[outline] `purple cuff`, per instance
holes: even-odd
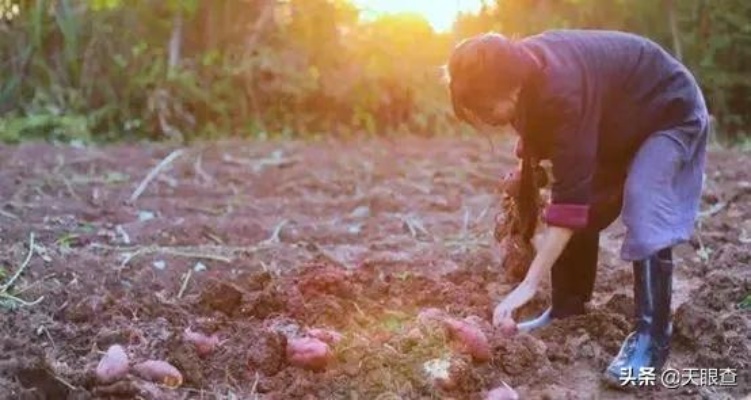
[[[580,229],[588,226],[589,205],[567,204],[550,204],[545,211],[544,219],[547,224],[555,226],[564,227],[572,229]]]

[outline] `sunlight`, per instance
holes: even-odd
[[[362,9],[365,13],[366,17],[370,14],[375,16],[385,13],[417,13],[425,17],[435,30],[439,32],[445,32],[451,29],[456,16],[460,11],[467,12],[475,12],[479,10],[482,4],[482,0],[352,0],[353,3]]]
[[[9,0],[0,0],[0,20],[11,21],[20,14],[20,10],[19,6],[16,2]]]

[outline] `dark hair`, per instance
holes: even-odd
[[[496,33],[486,33],[462,41],[455,47],[450,56],[448,64],[449,87],[453,109],[456,116],[461,120],[468,121],[465,110],[471,110],[479,116],[488,111],[494,100],[505,95],[522,83],[527,72],[524,61],[514,41]]]
[[[448,68],[449,88],[454,112],[459,119],[469,122],[466,111],[470,110],[483,120],[484,113],[489,112],[495,100],[501,98],[523,83],[532,72],[529,59],[522,56],[523,52],[515,41],[496,33],[487,33],[464,40],[455,47],[449,59]],[[518,208],[519,224],[518,229],[524,240],[529,241],[534,235],[538,222],[540,208],[539,189],[547,184],[545,172],[539,165],[539,161],[527,150],[521,156],[521,168],[520,187],[514,197]]]

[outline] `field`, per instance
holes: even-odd
[[[603,234],[595,297],[588,315],[557,322],[534,333],[505,337],[488,326],[493,306],[512,289],[499,267],[502,255],[491,233],[499,206],[497,183],[514,164],[510,143],[497,140],[413,137],[396,139],[243,142],[229,141],[183,149],[147,144],[92,148],[33,143],[0,148],[0,399],[144,398],[149,399],[424,399],[432,398],[479,399],[503,381],[517,390],[522,399],[740,398],[751,393],[751,177],[749,153],[715,148],[710,155],[700,224],[692,241],[677,248],[674,288],[674,336],[670,367],[735,369],[735,385],[644,389],[634,393],[606,388],[598,379],[629,331],[632,311],[631,266],[617,258],[623,229],[617,222]],[[123,345],[133,363],[149,359],[167,360],[181,371],[184,382],[175,389],[131,375],[113,384],[99,384],[93,373],[104,352],[113,344]],[[456,317],[474,316],[490,341],[492,359],[479,363],[458,351],[442,330],[417,328],[416,315],[435,306]],[[311,328],[335,329],[344,337],[330,347],[334,358],[324,370],[311,371],[290,365],[285,349],[287,338]],[[182,339],[185,329],[218,335],[220,341],[213,353],[203,356]],[[451,385],[436,384],[425,374],[424,363],[437,358],[450,362]],[[532,303],[520,310],[519,320],[542,311],[549,300],[547,281]]]

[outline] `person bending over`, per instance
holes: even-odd
[[[600,232],[620,216],[627,230],[620,252],[621,258],[633,264],[635,326],[604,373],[607,382],[618,383],[629,368],[635,376],[643,368],[662,369],[669,355],[671,330],[672,247],[691,238],[699,209],[710,119],[702,92],[690,71],[655,42],[626,32],[587,30],[555,30],[516,40],[492,32],[465,39],[454,48],[448,62],[449,92],[456,117],[477,127],[512,125],[519,136],[516,153],[523,159],[522,169],[546,159],[552,164],[551,199],[543,214],[547,227],[525,279],[493,310],[495,324],[511,316],[512,312],[532,299],[544,274],[551,273],[552,305],[540,317],[520,324],[520,328],[528,331],[548,324],[551,320],[585,313],[585,304],[591,299],[596,273]]]

